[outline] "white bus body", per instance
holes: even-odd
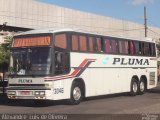
[[[51,74],[43,75],[37,76],[33,74],[27,75],[28,65],[22,69],[22,64],[20,69],[16,67],[17,73],[12,75],[12,72],[9,79],[9,84],[8,88],[7,93],[8,98],[13,99],[43,99],[54,100],[69,99],[72,104],[78,104],[83,97],[87,97],[118,93],[126,92],[130,92],[131,95],[142,94],[146,89],[150,89],[157,86],[157,62],[155,45],[154,41],[150,40],[142,40],[144,41],[129,39],[124,39],[128,45],[126,45],[128,51],[124,54],[120,54],[120,52],[112,54],[110,52],[109,54],[103,51],[93,52],[80,51],[81,45],[77,51],[71,50],[71,42],[67,48],[69,49],[61,59],[63,59],[62,61],[69,66],[66,71],[62,73],[56,72],[56,61],[54,55],[56,51],[53,47],[50,48],[54,50],[50,53],[46,53],[51,57],[47,57],[47,62],[50,63],[49,67],[45,64],[48,67],[42,67],[42,64],[31,64],[31,70],[35,65],[34,69],[38,70],[45,69],[50,69],[51,73],[57,73],[55,74]],[[101,38],[103,39],[101,41],[105,40],[107,41],[108,35],[106,40],[104,35],[91,34],[68,29],[63,30],[50,30],[36,31],[38,30],[31,31],[17,35],[13,41],[12,45],[13,53],[15,52],[15,55],[11,56],[11,67],[14,67],[14,62],[18,67],[18,62],[18,57],[14,60],[14,56],[19,55],[18,50],[24,49],[24,54],[26,49],[29,47],[28,43],[18,43],[17,41],[17,46],[14,46],[14,40],[19,36],[22,38],[27,35],[29,36],[43,34],[50,34],[54,36],[51,37],[51,41],[55,41],[55,34],[63,33],[67,33],[67,42],[71,37],[72,33],[77,35],[82,35],[86,36],[86,44],[89,43],[89,35]],[[145,55],[131,55],[130,47],[130,40],[138,42],[144,42],[148,45],[148,49],[152,50],[152,53]],[[118,44],[120,44],[119,41],[124,38],[111,37],[111,39],[116,39]],[[34,48],[31,48],[25,52],[33,54]],[[21,52],[19,59],[23,58],[23,52]],[[102,42],[102,46],[107,45],[107,42]],[[81,44],[80,37],[79,37],[79,44]],[[87,50],[90,49],[88,44]],[[110,45],[109,49],[114,46]],[[43,44],[47,44],[44,40]],[[37,73],[34,71],[30,73]],[[28,57],[24,57],[24,58],[28,59]],[[39,73],[44,74],[42,72]]]

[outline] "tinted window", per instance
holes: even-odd
[[[129,41],[129,52],[132,56],[133,55],[135,54],[135,45],[133,41]]]
[[[97,37],[96,40],[96,48],[97,52],[102,52],[102,42],[101,38]]]
[[[118,41],[119,43],[119,53],[126,54],[128,54],[128,42],[124,40],[120,40]]]
[[[149,43],[144,43],[144,55],[147,55],[145,56],[149,55]]]
[[[57,34],[55,37],[55,46],[61,48],[66,49],[67,47],[67,45],[66,34]]]
[[[105,41],[105,52],[107,53],[111,53],[111,46],[110,41],[111,40],[107,39]]]
[[[80,44],[80,51],[87,51],[87,41],[86,36],[79,36]]]
[[[154,43],[150,43],[149,46],[150,56],[156,56],[155,44]]]
[[[116,40],[112,39],[111,42],[111,52],[114,53],[119,53],[117,51],[118,45]]]
[[[72,35],[72,50],[77,51],[78,51],[78,36],[76,35]]]
[[[139,55],[140,53],[140,46],[139,48],[140,45],[138,41],[134,41],[135,53],[135,55]]]
[[[93,37],[89,37],[89,51],[92,52],[94,51],[94,38]]]
[[[139,55],[143,55],[144,54],[143,50],[144,48],[144,44],[141,42],[139,42]]]

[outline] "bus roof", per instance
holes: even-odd
[[[47,29],[42,29],[32,30],[24,32],[19,33],[14,36],[24,35],[39,34],[52,33],[67,32],[77,32],[89,34],[94,35],[100,35],[105,36],[118,38],[127,39],[136,40],[141,41],[156,42],[151,38],[145,38],[145,37],[142,39],[140,39],[136,38],[138,39],[134,38],[126,38],[119,36],[108,35],[110,34],[107,35],[106,33],[106,35],[92,32],[87,32],[83,30],[79,29],[65,28],[45,28]]]
[[[48,29],[43,29],[31,30],[24,32],[23,32],[16,34],[16,36],[23,35],[36,34],[50,33],[64,32],[67,31],[75,31],[73,29],[65,28],[46,28]]]

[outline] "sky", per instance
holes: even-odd
[[[146,6],[147,12],[147,24],[150,26],[160,27],[160,0],[37,0],[39,1],[47,3],[69,8],[86,12],[88,12],[96,14],[105,16],[109,16],[118,19],[122,19],[131,21],[139,23],[144,24],[144,6]]]

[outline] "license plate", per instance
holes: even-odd
[[[32,94],[32,92],[30,91],[20,91],[20,95],[25,96],[33,95]]]

